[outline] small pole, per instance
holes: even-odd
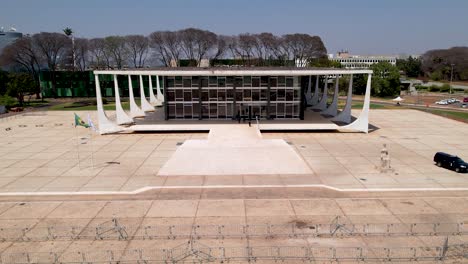
[[[76,127],[76,125],[74,129],[75,131],[76,147],[77,157],[78,155],[79,166],[80,171],[81,169],[81,163],[79,151],[79,137],[77,136]]]
[[[92,130],[91,132],[92,128],[90,126],[89,128],[89,137],[91,149],[91,156],[92,166],[93,170],[95,168],[94,165],[94,150],[92,142]]]

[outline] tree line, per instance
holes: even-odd
[[[444,80],[448,81],[452,80],[457,81],[457,80],[464,81],[468,80],[468,47],[453,47],[448,49],[442,49],[430,50],[426,52],[418,58],[410,57],[406,59],[397,60],[397,67],[409,77],[421,77],[430,79],[436,81]]]
[[[180,66],[182,60],[188,61],[187,66],[199,66],[204,59],[212,61],[224,59],[235,59],[240,65],[271,66],[270,61],[275,61],[275,66],[294,66],[287,63],[296,60],[303,61],[326,58],[326,49],[320,37],[297,33],[278,36],[271,33],[265,33],[255,34],[245,33],[233,36],[219,35],[207,30],[190,28],[174,31],[157,31],[147,35],[108,36],[101,38],[74,38],[71,28],[65,28],[62,33],[52,32],[44,32],[24,36],[5,48],[0,56],[0,67],[12,70],[28,72],[37,83],[37,93],[39,93],[39,72],[44,69],[53,72],[59,70],[66,70],[81,71],[97,69],[108,69],[141,68],[153,66],[162,66],[173,67]],[[56,83],[52,73],[52,90],[55,90]]]

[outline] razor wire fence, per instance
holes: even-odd
[[[76,226],[37,226],[30,228],[0,228],[0,241],[38,241],[61,240],[134,240],[157,239],[178,239],[182,238],[199,239],[206,238],[217,239],[261,237],[267,238],[284,237],[335,237],[358,236],[453,236],[468,235],[468,227],[463,223],[368,223],[362,224],[340,223],[335,221],[331,224],[308,224],[304,225],[288,224],[234,225],[126,225],[115,219],[98,225]]]
[[[148,249],[116,250],[68,252],[35,252],[5,253],[1,255],[1,263],[22,264],[34,263],[38,264],[47,263],[179,263],[226,262],[253,262],[263,260],[279,261],[284,262],[295,260],[312,262],[317,261],[332,261],[336,262],[347,261],[365,261],[369,262],[384,261],[392,262],[405,261],[423,261],[468,260],[468,244],[456,244],[444,247],[395,247],[391,248],[379,247],[316,247],[294,246],[230,247],[208,247],[199,243],[188,242],[170,249]]]

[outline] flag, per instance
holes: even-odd
[[[87,128],[90,126],[84,122],[76,113],[74,113],[75,121],[75,127],[78,126],[82,126],[86,128]]]
[[[89,127],[95,132],[97,132],[97,129],[91,119],[89,114],[87,115],[88,127]]]

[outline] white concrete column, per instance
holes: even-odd
[[[147,76],[149,77],[149,87],[150,101],[151,105],[156,106],[157,104],[157,99],[154,94],[153,88],[151,75]]]
[[[116,118],[117,124],[121,125],[124,124],[130,124],[134,122],[132,118],[129,116],[127,114],[123,109],[121,103],[120,97],[118,84],[117,75],[114,74],[113,76],[114,80],[115,98],[116,110]]]
[[[337,111],[339,91],[339,75],[336,75],[335,78],[335,87],[333,99],[331,103],[327,109],[321,112],[321,114],[331,116],[333,117],[337,115]]]
[[[319,110],[324,110],[327,108],[328,92],[328,87],[327,89],[328,83],[328,78],[326,75],[324,82],[323,94],[321,99],[320,100],[317,105],[313,106],[312,109]]]
[[[143,111],[148,112],[153,111],[155,110],[153,106],[147,101],[144,91],[143,79],[142,75],[139,76],[140,86],[140,95],[141,107]]]
[[[330,120],[335,121],[341,122],[348,123],[352,122],[351,121],[351,117],[352,99],[352,93],[353,87],[352,89],[353,83],[353,74],[351,74],[350,77],[349,85],[348,90],[346,102],[346,104],[343,110],[335,117]]]
[[[313,106],[317,104],[319,99],[319,75],[316,76],[315,88],[314,93],[311,100],[311,105]]]
[[[99,75],[95,74],[96,99],[97,103],[98,130],[100,134],[113,133],[117,132],[122,131],[122,129],[108,118],[104,110],[102,99],[100,84],[99,79]]]
[[[361,132],[368,133],[369,121],[370,96],[371,88],[371,82],[372,74],[368,74],[368,78],[366,87],[366,91],[364,101],[363,108],[357,119],[353,122],[351,124],[340,127],[340,129],[344,130],[353,131],[357,131]]]
[[[165,100],[163,93],[161,91],[159,79],[159,76],[156,76],[157,93],[157,99],[161,104],[159,105],[163,105],[162,104]]]
[[[312,79],[311,81],[311,77],[309,74],[308,82],[308,86],[305,97],[307,104],[310,105],[311,103],[312,98],[311,83]]]
[[[133,92],[133,88],[131,79],[131,75],[128,75],[129,88],[129,92],[130,110],[130,115],[132,118],[139,117],[144,117],[145,115],[144,111],[140,108],[138,106],[135,101],[134,95]]]

